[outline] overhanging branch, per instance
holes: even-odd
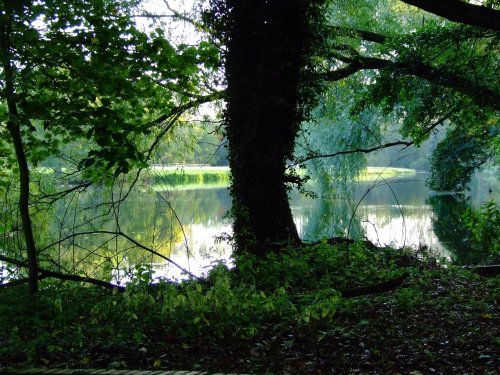
[[[384,35],[375,32],[346,27],[340,26],[332,26],[331,29],[336,35],[341,36],[354,37],[352,38],[361,37],[362,40],[383,44],[386,42],[387,37]]]
[[[41,280],[47,278],[56,278],[61,280],[81,282],[89,283],[95,285],[103,287],[109,289],[115,289],[124,290],[124,287],[115,285],[108,282],[84,276],[66,274],[54,271],[39,268],[37,280]],[[28,267],[28,262],[0,255],[0,260],[8,263],[13,264],[19,267]],[[28,278],[23,278],[21,279],[13,280],[9,282],[4,284],[0,284],[0,287],[8,287],[20,285],[30,282]]]
[[[299,164],[308,161],[320,158],[324,158],[333,157],[341,155],[357,153],[369,153],[383,149],[392,147],[397,146],[405,146],[404,149],[414,144],[415,140],[410,141],[396,141],[383,144],[369,148],[357,148],[349,150],[344,150],[329,154],[320,154],[310,155],[303,158],[299,158],[296,164]],[[452,111],[444,115],[429,126],[425,130],[424,135],[428,134],[440,125],[452,115]]]
[[[306,156],[297,160],[297,164],[303,163],[312,160],[322,158],[336,157],[336,156],[349,154],[360,153],[369,153],[383,149],[392,147],[397,146],[403,146],[408,147],[414,144],[414,141],[396,141],[388,143],[382,145],[376,146],[369,148],[356,148],[349,150],[344,150],[329,154],[318,154]]]
[[[347,57],[344,61],[352,61],[344,67],[324,74],[323,79],[330,81],[337,81],[346,78],[355,73],[362,70],[380,70],[387,69],[392,71],[397,74],[410,75],[421,78],[444,87],[450,88],[466,95],[479,105],[492,108],[496,110],[500,110],[500,94],[495,90],[477,83],[477,82],[466,77],[455,74],[441,68],[436,68],[417,60],[408,62],[395,62],[378,58],[358,56],[356,60]]]
[[[404,3],[415,6],[423,10],[445,18],[451,21],[474,26],[500,31],[500,11],[494,9],[468,3],[458,0],[400,0]]]

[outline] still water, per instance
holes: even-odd
[[[195,275],[200,275],[207,271],[213,263],[221,260],[231,263],[231,244],[226,240],[231,234],[231,221],[226,216],[231,204],[228,188],[181,190],[142,186],[134,189],[122,204],[99,211],[96,207],[110,197],[103,192],[96,191],[82,195],[60,208],[57,217],[68,217],[67,222],[58,220],[59,236],[64,236],[66,232],[102,230],[122,232],[159,254],[154,255],[137,247],[130,239],[106,234],[87,234],[77,236],[68,243],[59,246],[59,253],[51,255],[59,261],[70,262],[72,268],[84,269],[87,274],[101,277],[107,272],[111,280],[125,282],[130,278],[136,265],[143,262],[149,265],[154,272],[154,277],[179,278],[185,277],[182,271],[161,257],[167,257]],[[497,178],[493,175],[483,174],[475,177],[471,185],[471,191],[465,195],[435,195],[425,187],[426,174],[417,174],[412,176],[387,180],[389,184],[358,183],[349,199],[324,194],[314,199],[292,191],[290,199],[293,215],[301,238],[307,242],[335,236],[347,236],[367,239],[378,245],[406,246],[416,248],[428,247],[435,255],[465,264],[477,261],[478,255],[470,251],[470,237],[461,217],[467,207],[477,207],[483,202],[498,198]]]

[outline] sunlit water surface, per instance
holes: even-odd
[[[426,174],[417,174],[414,176],[389,180],[389,184],[359,183],[350,199],[340,199],[325,194],[314,199],[292,192],[290,199],[293,214],[301,239],[308,241],[314,241],[335,236],[350,236],[356,238],[365,238],[378,245],[391,245],[397,247],[428,248],[437,256],[466,263],[475,260],[468,253],[468,241],[463,237],[466,230],[461,216],[467,207],[477,207],[485,201],[498,198],[495,176],[485,174],[473,179],[470,192],[465,195],[436,195],[425,187]],[[182,223],[182,230],[170,221],[167,226],[172,232],[167,244],[169,258],[196,275],[204,274],[217,260],[231,264],[232,245],[223,239],[231,235],[231,221],[224,216],[232,205],[228,189],[209,189],[202,190],[173,191],[169,193],[169,200],[178,217],[177,224]],[[153,261],[151,265],[156,277],[179,278],[183,277],[181,270],[163,261]],[[172,214],[165,212],[155,214],[167,216]]]
[[[108,231],[121,231],[137,242],[155,251],[157,255],[139,248],[129,240],[108,234],[83,234],[58,245],[50,255],[54,261],[64,264],[68,272],[74,271],[120,283],[130,281],[139,264],[145,264],[153,273],[153,278],[181,279],[187,277],[185,272],[165,259],[169,259],[194,275],[203,275],[217,262],[222,261],[231,266],[232,245],[227,239],[231,236],[231,221],[226,215],[232,204],[228,188],[181,190],[138,186],[132,191],[125,202],[110,209],[105,204],[99,209],[99,203],[109,200],[109,193],[97,189],[80,194],[61,204],[54,216],[53,232],[55,239],[77,232]],[[489,173],[474,177],[469,194],[456,196],[432,194],[425,186],[426,174],[418,174],[409,177],[392,179],[387,184],[357,183],[351,198],[337,198],[328,193],[313,199],[292,191],[290,201],[293,215],[301,238],[308,242],[336,236],[348,236],[361,239],[365,238],[378,245],[391,245],[397,247],[428,248],[437,256],[465,264],[477,260],[471,252],[462,216],[467,207],[477,207],[483,202],[498,198],[497,178]]]

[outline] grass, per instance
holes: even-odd
[[[230,182],[230,169],[226,166],[194,166],[187,165],[183,166],[178,166],[152,167],[146,170],[142,174],[143,182],[157,190],[161,191],[171,187],[181,190],[193,190],[202,189],[225,188],[229,186]],[[368,167],[365,171],[360,174],[356,180],[359,182],[371,182],[381,178],[387,178],[412,175],[416,170],[404,168],[382,167]],[[33,170],[40,175],[51,175],[55,172],[51,168],[41,167]],[[306,170],[299,170],[299,175],[304,175]]]
[[[230,175],[228,167],[214,167],[208,166],[204,167],[184,166],[179,167],[173,167],[151,168],[144,173],[143,177],[146,184],[154,186],[159,189],[169,186],[182,187],[186,189],[194,189],[202,187],[206,185],[213,187],[225,187],[229,186]]]
[[[370,182],[382,178],[386,179],[387,178],[406,176],[413,175],[417,172],[413,169],[404,168],[382,167],[367,167],[367,169],[358,176],[356,180],[360,182]]]
[[[145,173],[146,182],[154,186],[154,189],[163,190],[168,186],[174,186],[183,190],[189,190],[205,188],[220,188],[229,186],[230,180],[230,171],[229,167],[214,167],[208,166],[204,167],[194,166],[181,166],[177,167],[172,167],[152,168]],[[415,170],[404,168],[380,167],[368,167],[357,179],[357,181],[364,182],[374,181],[379,178],[388,178],[415,174]],[[302,170],[298,174],[303,174],[306,172]]]

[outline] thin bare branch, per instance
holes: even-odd
[[[319,154],[306,156],[297,160],[296,164],[304,163],[304,162],[320,158],[326,158],[333,157],[341,155],[357,153],[370,153],[379,150],[391,147],[398,146],[403,146],[408,147],[414,143],[414,141],[396,141],[369,148],[355,148],[355,149],[339,151],[334,153],[326,154]]]
[[[132,243],[136,246],[151,253],[172,264],[191,277],[199,281],[203,282],[204,280],[185,269],[177,263],[168,257],[142,244],[123,232],[119,231],[95,230],[97,231],[90,231],[74,233],[64,238],[62,238],[43,248],[39,251],[43,251],[66,241],[82,235],[99,234],[106,234],[116,236],[120,236],[126,239]],[[1,256],[0,260],[2,260]]]
[[[406,146],[403,148],[407,148],[415,143],[415,139],[410,141],[397,141],[391,142],[384,144],[380,144],[379,140],[379,145],[369,148],[356,148],[349,150],[344,150],[329,154],[312,154],[298,159],[295,165],[316,159],[323,158],[333,157],[341,155],[357,153],[368,153],[391,147],[398,146]],[[423,134],[426,135],[428,134],[438,126],[440,125],[451,116],[453,112],[448,112],[441,117],[428,127]]]
[[[163,1],[167,9],[171,12],[172,12],[172,17],[190,24],[194,26],[197,30],[202,31],[207,31],[205,26],[203,23],[199,22],[185,14],[186,13],[181,13],[178,11],[172,8],[167,0]]]

